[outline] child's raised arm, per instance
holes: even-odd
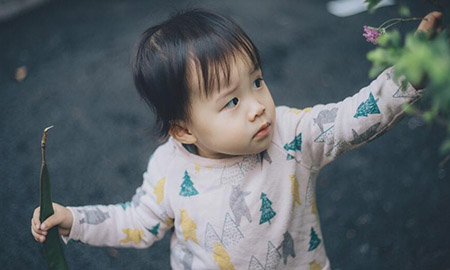
[[[417,90],[422,84],[415,87],[408,83],[406,89],[402,89],[402,81],[396,81],[393,76],[393,67],[386,70],[367,86],[351,97],[347,98],[340,102],[323,105],[317,105],[312,108],[303,111],[287,110],[280,110],[280,118],[289,122],[287,126],[294,127],[295,133],[287,135],[285,139],[287,143],[284,148],[288,151],[291,158],[301,161],[302,165],[318,169],[329,163],[341,154],[364,144],[376,138],[391,128],[401,119],[404,114],[403,106],[413,102],[419,98],[422,90]],[[432,12],[426,16],[419,26],[417,32],[429,32],[431,37],[438,28],[441,16],[440,12]],[[289,141],[296,142],[297,147],[289,147]]]

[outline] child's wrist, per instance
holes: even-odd
[[[65,236],[69,236],[71,231],[74,218],[72,212],[69,208],[65,207],[64,208],[64,212],[65,212],[63,225],[63,229],[61,235]]]

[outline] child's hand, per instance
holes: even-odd
[[[417,29],[416,33],[422,32],[427,34],[430,39],[434,38],[436,34],[441,32],[443,28],[442,23],[442,13],[437,11],[435,11],[426,15],[421,22]]]
[[[440,33],[443,29],[442,22],[442,13],[437,11],[436,11],[428,13],[424,18],[423,18],[416,31],[416,35],[418,33],[425,33],[428,37],[428,39],[432,39],[434,38],[436,34]],[[419,83],[414,84],[413,82],[412,84],[415,89],[424,89],[427,83],[427,78],[423,76]]]
[[[31,231],[36,241],[41,242],[45,242],[47,233],[48,230],[54,226],[58,226],[58,230],[60,235],[67,236],[69,235],[71,229],[73,218],[71,211],[65,207],[53,202],[54,214],[48,218],[41,224],[39,219],[40,211],[40,207],[37,207],[34,211],[33,216],[31,220]]]

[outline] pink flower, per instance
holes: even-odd
[[[374,44],[377,44],[377,40],[380,35],[379,29],[371,27],[364,25],[363,27],[364,31],[363,35],[369,43],[370,42]]]

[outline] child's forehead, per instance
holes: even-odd
[[[203,99],[209,99],[217,95],[226,88],[238,83],[241,74],[249,74],[255,70],[259,69],[247,55],[237,54],[230,55],[222,61],[211,61],[205,65],[203,65],[197,60],[190,60],[188,66],[188,83],[191,95],[196,95]]]

